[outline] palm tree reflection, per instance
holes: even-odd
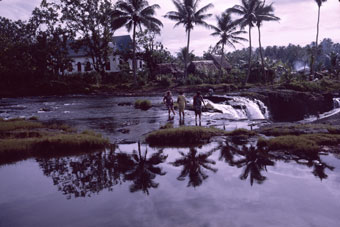
[[[140,148],[140,144],[138,144],[138,155],[136,151],[131,154],[123,152],[117,152],[115,145],[111,149],[106,151],[82,155],[74,157],[60,157],[48,159],[36,159],[45,175],[52,178],[54,185],[57,185],[59,191],[66,195],[68,199],[80,197],[89,197],[94,194],[98,194],[101,190],[108,189],[110,192],[116,184],[121,184],[126,181],[133,181],[133,184],[130,188],[131,193],[140,190],[149,194],[148,188],[158,188],[158,183],[154,182],[156,175],[165,175],[161,168],[155,166],[166,161],[167,156],[163,155],[162,150],[153,154],[147,159],[147,152],[142,156]]]
[[[138,153],[134,150],[130,158],[131,162],[130,168],[125,174],[125,179],[128,180],[133,181],[133,183],[130,187],[130,192],[135,192],[141,190],[145,193],[149,195],[149,188],[157,188],[159,184],[154,181],[157,175],[165,175],[166,173],[162,171],[162,168],[156,166],[164,162],[165,162],[168,156],[163,154],[163,151],[161,150],[156,153],[152,154],[151,158],[147,158],[147,154],[148,152],[146,148],[144,155],[142,155],[140,143],[138,143]]]
[[[235,165],[240,168],[244,167],[243,173],[241,174],[240,179],[245,180],[249,177],[250,183],[252,186],[254,182],[254,181],[259,184],[262,184],[267,178],[260,173],[267,170],[267,166],[274,166],[275,163],[271,160],[269,155],[268,152],[261,150],[257,149],[253,146],[248,147],[244,146],[243,147],[240,151],[239,149],[239,154],[243,156],[242,158],[234,162]]]
[[[313,168],[313,170],[312,172],[314,176],[319,178],[321,180],[328,178],[328,176],[326,173],[326,169],[333,171],[335,168],[322,161],[319,155],[317,155],[317,158],[307,160],[307,162],[303,162],[299,159],[295,159],[295,160],[298,164],[305,165],[311,168]]]
[[[182,157],[171,163],[172,165],[177,167],[179,166],[183,166],[183,168],[180,174],[177,178],[178,180],[182,181],[187,177],[189,177],[189,181],[187,186],[194,186],[192,187],[200,186],[203,182],[205,180],[209,177],[208,176],[204,171],[204,169],[209,170],[213,172],[217,172],[217,169],[213,168],[214,167],[210,166],[215,164],[215,161],[208,159],[213,152],[214,151],[203,153],[198,153],[196,148],[190,148],[190,149],[189,153],[185,154],[183,152],[179,151]]]

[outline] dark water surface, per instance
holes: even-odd
[[[225,143],[212,143],[203,147],[174,149],[158,149],[136,144],[120,145],[104,152],[100,152],[70,157],[30,160],[0,167],[0,226],[139,226],[143,227],[174,226],[209,226],[213,227],[226,226],[297,226],[301,227],[314,226],[337,227],[340,222],[340,156],[324,155],[313,160],[305,160],[295,157],[263,156],[257,151],[246,148],[234,151]]]

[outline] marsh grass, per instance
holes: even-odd
[[[292,124],[294,125],[274,126],[267,126],[259,129],[258,132],[267,136],[273,136],[294,135],[301,135],[305,134],[322,133],[326,133],[328,132],[334,134],[340,134],[340,129],[336,128],[333,126],[325,124]]]
[[[257,145],[260,147],[265,147],[271,151],[282,150],[294,153],[314,154],[321,150],[321,145],[328,146],[334,146],[340,144],[340,135],[317,133],[319,134],[307,134],[296,136],[292,135],[288,135],[280,136],[274,138],[268,139],[260,138]]]
[[[236,129],[230,132],[227,132],[227,134],[230,138],[231,136],[231,141],[236,144],[241,145],[247,143],[249,138],[258,134],[256,132],[245,129]]]
[[[228,135],[233,136],[250,136],[248,137],[256,135],[256,132],[241,128],[240,129],[236,129],[232,131],[227,133]]]
[[[148,100],[136,100],[136,101],[134,105],[134,106],[136,109],[147,110],[152,107],[152,105],[150,101]]]
[[[5,121],[0,121],[0,164],[8,163],[17,161],[32,157],[42,156],[43,157],[55,155],[60,155],[75,154],[81,152],[89,152],[105,148],[109,143],[109,141],[101,136],[101,135],[91,131],[85,131],[82,133],[76,133],[75,130],[68,126],[63,124],[43,124],[39,122],[34,122],[21,119],[15,119],[17,120]]]
[[[154,131],[150,133],[146,136],[145,141],[152,146],[189,146],[199,144],[203,144],[207,142],[214,136],[221,136],[226,135],[226,132],[220,129],[213,128],[209,128],[197,126],[184,126],[186,127],[172,128],[167,128]]]

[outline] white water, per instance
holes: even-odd
[[[227,97],[231,100],[227,102],[222,104],[213,103],[212,101],[208,100],[204,100],[206,104],[210,106],[212,108],[224,114],[226,118],[234,120],[240,120],[244,119],[253,120],[261,120],[268,119],[269,115],[268,110],[264,103],[259,100],[253,100],[243,97],[229,96]]]

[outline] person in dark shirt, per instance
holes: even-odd
[[[202,106],[202,102],[205,107],[206,107],[202,96],[201,97],[201,92],[200,94],[199,90],[193,98],[193,106],[195,113],[195,121],[197,126],[197,115],[199,118],[199,124],[201,125]]]

